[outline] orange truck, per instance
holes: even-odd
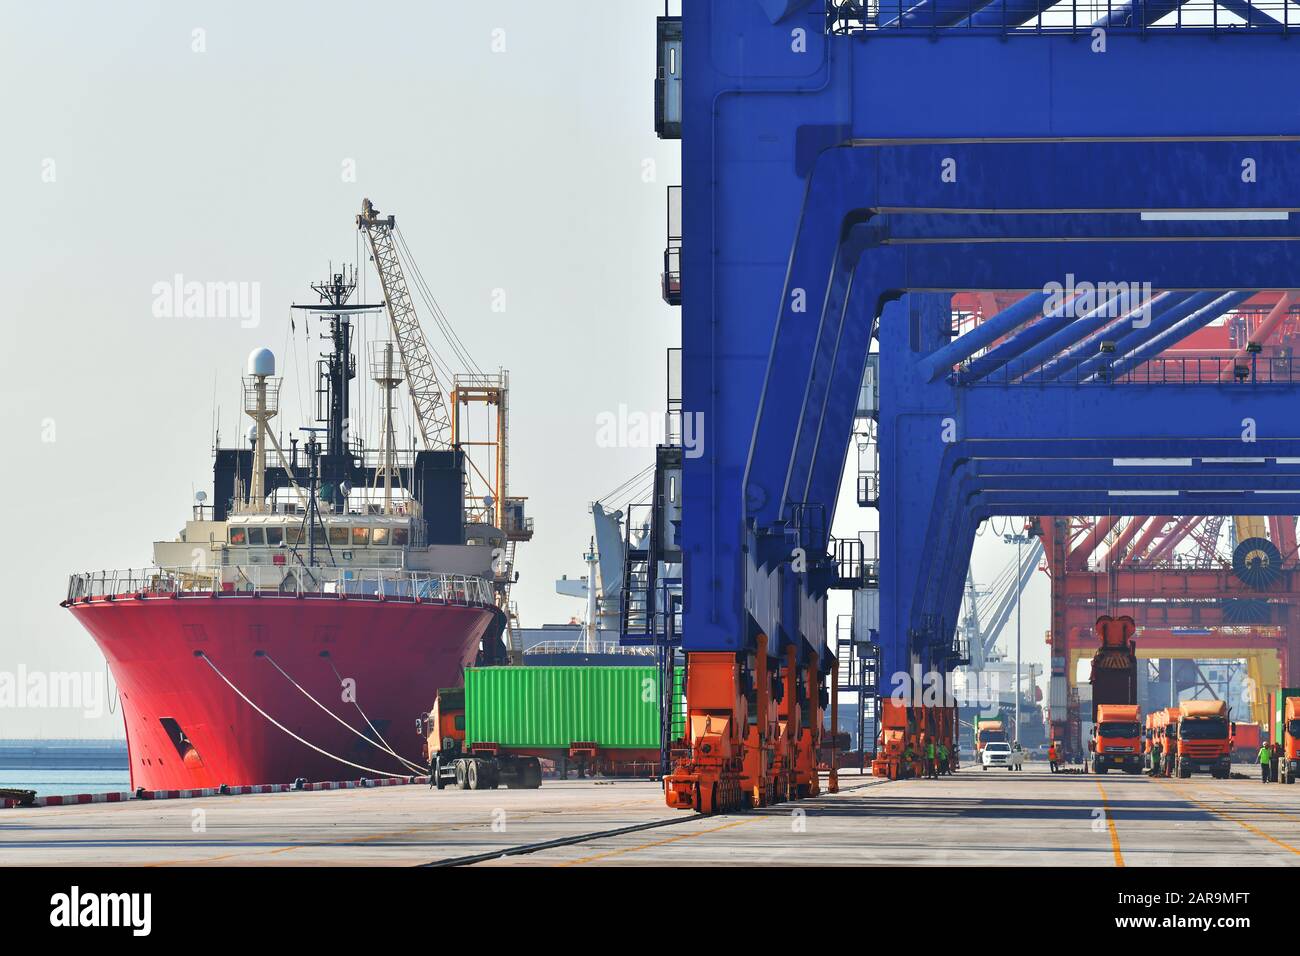
[[[1258,752],[1263,740],[1262,727],[1256,723],[1237,722],[1233,736],[1233,756],[1237,762],[1256,764],[1258,757]]]
[[[1231,772],[1232,732],[1233,727],[1229,720],[1227,703],[1223,701],[1184,701],[1179,707],[1169,709],[1178,711],[1177,721],[1171,721],[1168,738],[1175,748],[1171,753],[1174,772],[1179,778],[1189,778],[1196,771],[1207,772],[1217,779],[1227,779]]]
[[[492,752],[482,753],[467,747],[466,722],[466,694],[463,688],[440,690],[431,711],[419,718],[417,726],[425,741],[424,755],[430,767],[431,785],[441,791],[450,784],[462,789],[494,789],[502,783],[509,789],[535,789],[541,786],[542,776],[540,759],[536,756]]]
[[[1300,776],[1300,688],[1282,688],[1277,695],[1273,735],[1276,741],[1282,745],[1283,752],[1279,760],[1278,775],[1280,782],[1291,784]]]
[[[1143,734],[1139,719],[1139,709],[1137,704],[1100,704],[1097,709],[1094,745],[1091,749],[1090,759],[1092,771],[1103,775],[1113,768],[1129,773],[1140,773],[1143,768]]]
[[[980,766],[982,752],[986,744],[996,742],[1001,743],[1008,742],[1006,731],[1001,719],[977,718],[974,725],[975,749],[975,764]]]

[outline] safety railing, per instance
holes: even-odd
[[[681,271],[681,256],[683,236],[682,221],[682,194],[680,185],[667,187],[666,244],[663,259],[663,269],[661,275],[661,292],[663,300],[670,305],[680,305],[682,300]]]
[[[148,568],[75,573],[70,576],[67,593],[67,603],[138,596],[233,596],[312,597],[424,601],[470,606],[474,605],[491,606],[496,603],[492,582],[479,576],[393,569],[361,569],[326,567],[226,566],[213,568]]]
[[[836,570],[834,587],[849,589],[879,587],[879,532],[875,530],[860,531],[857,538],[832,538],[830,551]]]
[[[1013,359],[1001,368],[975,379],[968,379],[959,368],[951,374],[950,381],[969,386],[1014,384],[1039,386],[1070,385],[1214,385],[1229,386],[1268,385],[1290,385],[1300,383],[1300,362],[1293,356],[1269,356],[1251,355],[1244,357],[1153,358],[1131,368],[1115,371],[1123,360],[1121,355],[1111,363],[1098,364],[1095,358],[1090,358],[1063,371],[1051,360],[1028,373]]]
[[[604,655],[618,655],[636,657],[653,657],[656,652],[653,647],[643,646],[625,646],[616,641],[599,641],[589,651],[584,637],[568,640],[551,640],[539,642],[525,649],[525,656],[567,654],[581,654],[592,653]]]
[[[1114,571],[1121,574],[1154,570],[1177,571],[1231,571],[1232,561],[1231,556],[1208,555],[1198,552],[1180,553],[1157,559],[1142,559],[1109,566],[1103,561],[1089,560],[1085,568],[1088,573],[1103,573]]]
[[[1181,4],[1171,0],[1068,0],[1050,5],[1029,0],[906,0],[830,0],[827,6],[827,32],[832,35],[885,36],[922,32],[941,32],[947,34],[1088,35],[1099,26],[1112,33],[1143,33],[1147,31],[1172,31],[1224,33],[1245,31],[1286,32],[1300,23],[1287,0],[1231,0],[1222,4],[1207,0],[1190,0]]]

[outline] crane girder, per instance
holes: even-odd
[[[432,354],[415,310],[398,254],[393,234],[395,219],[391,216],[381,219],[369,200],[365,200],[362,213],[357,217],[358,227],[366,232],[374,262],[380,279],[394,336],[398,347],[419,430],[426,447],[432,450],[450,449],[451,422],[442,387],[438,380]]]

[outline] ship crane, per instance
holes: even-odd
[[[448,392],[438,377],[439,367],[416,313],[398,248],[404,246],[393,216],[383,217],[368,198],[356,220],[358,229],[365,232],[385,298],[392,331],[415,412],[416,424],[426,447],[431,450],[463,450],[468,468],[464,488],[468,520],[496,526],[504,535],[503,548],[493,563],[497,604],[505,616],[506,645],[511,662],[521,664],[523,651],[517,611],[509,595],[516,576],[514,568],[517,544],[532,538],[532,520],[524,516],[525,498],[508,496],[509,373],[487,375],[478,370],[453,333],[449,332],[416,267],[412,262],[411,273],[453,350],[474,370],[467,375],[453,375],[443,366],[442,370],[451,387]],[[495,410],[496,429],[493,441],[476,441],[465,436],[460,408],[478,404]],[[391,482],[393,433],[390,392],[400,378],[392,367],[390,350],[385,369],[376,379],[386,391],[385,482]],[[496,462],[484,473],[470,455],[475,447],[489,449]],[[479,476],[488,491],[480,498],[471,491],[471,473]],[[385,509],[391,508],[390,492],[386,492]]]
[[[403,271],[394,237],[395,216],[381,217],[369,199],[364,199],[362,212],[356,219],[358,228],[365,231],[384,295],[391,324],[414,407],[416,423],[426,447],[432,450],[450,449],[451,420],[431,351],[418,318]]]

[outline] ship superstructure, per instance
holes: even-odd
[[[251,421],[246,446],[215,448],[211,502],[201,491],[180,534],[154,544],[154,566],[144,570],[73,574],[65,603],[100,644],[120,689],[134,786],[153,790],[407,774],[423,771],[407,725],[427,706],[428,689],[458,685],[466,665],[505,662],[515,544],[532,536],[522,498],[505,498],[506,372],[494,376],[492,398],[500,409],[491,443],[473,442],[456,421],[440,426],[446,406],[397,261],[375,260],[387,300],[378,304],[353,302],[357,274],[346,268],[311,286],[320,301],[296,308],[322,324],[326,347],[317,364],[316,421],[288,439],[280,429],[280,379],[270,350],[257,348],[248,358],[241,409]],[[381,396],[378,440],[370,448],[351,430],[358,365],[354,337],[358,317],[383,310],[390,316],[392,340],[372,342],[364,365]],[[395,395],[406,382],[424,448],[399,448]],[[467,447],[494,444],[479,461]],[[496,474],[485,492],[475,475]]]

